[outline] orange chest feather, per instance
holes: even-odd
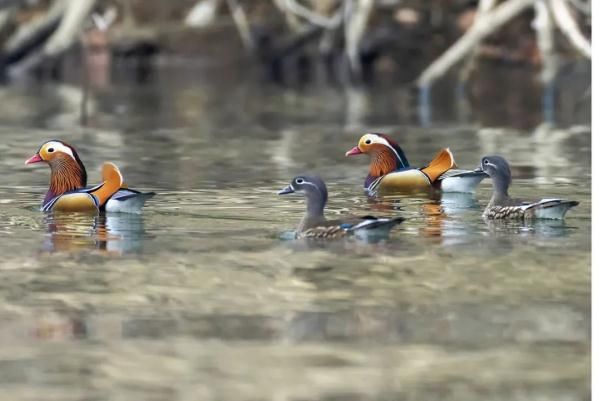
[[[387,151],[380,151],[373,154],[369,168],[369,175],[373,177],[379,177],[391,173],[397,169],[397,162],[394,156]]]

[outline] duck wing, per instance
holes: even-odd
[[[580,202],[553,198],[547,198],[535,202],[521,201],[516,201],[511,205],[500,206],[502,205],[487,207],[484,213],[484,217],[491,219],[531,219],[529,218],[563,220],[568,210],[578,205]]]
[[[341,220],[330,220],[316,226],[309,228],[298,234],[298,238],[310,238],[333,239],[338,239],[350,234],[360,235],[364,234],[371,235],[376,234],[387,235],[392,228],[397,224],[401,223],[405,219],[401,217],[391,218],[379,218],[372,216],[364,216]]]
[[[108,212],[132,213],[137,214],[141,213],[141,210],[145,204],[145,202],[155,196],[156,192],[142,192],[127,188],[121,188],[109,199],[104,208]]]
[[[525,216],[545,219],[563,219],[569,209],[578,205],[579,201],[573,201],[554,198],[547,198],[539,201],[523,205]]]

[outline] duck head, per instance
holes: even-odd
[[[488,156],[484,156],[481,160],[480,169],[484,171],[491,179],[493,183],[495,193],[498,195],[507,196],[508,194],[508,188],[510,185],[512,180],[510,166],[506,159],[501,156],[495,155]]]
[[[69,191],[85,187],[87,184],[87,174],[84,166],[77,153],[73,147],[62,141],[56,140],[51,140],[43,144],[35,154],[25,161],[25,164],[31,164],[44,162],[50,166],[51,170],[50,187],[46,197],[45,201]]]
[[[368,181],[370,177],[374,179],[400,169],[409,167],[409,163],[403,151],[398,144],[387,135],[378,133],[369,133],[362,136],[359,141],[358,145],[346,152],[345,156],[350,156],[362,154],[370,155],[371,159]]]
[[[321,178],[317,176],[302,175],[294,177],[289,185],[278,192],[279,195],[284,195],[294,193],[302,193],[306,200],[308,215],[312,217],[319,217],[323,216],[324,208],[328,199],[328,192],[325,184]]]

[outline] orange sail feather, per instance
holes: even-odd
[[[420,170],[428,177],[432,183],[449,170],[457,167],[454,161],[454,157],[449,148],[446,148],[441,150],[429,164],[429,165]]]

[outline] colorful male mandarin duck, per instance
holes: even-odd
[[[377,218],[372,216],[352,217],[342,220],[327,220],[324,216],[324,210],[328,197],[328,192],[325,184],[321,178],[316,176],[296,176],[289,185],[277,193],[283,195],[298,192],[303,193],[306,201],[306,212],[296,230],[296,238],[338,239],[351,234],[364,238],[383,237],[388,235],[391,228],[405,220],[401,217],[393,218]]]
[[[50,184],[42,205],[41,211],[96,212],[100,211],[134,213],[139,213],[146,200],[154,196],[153,192],[145,193],[125,188],[122,176],[119,170],[114,164],[106,162],[102,167],[102,184],[87,189],[87,174],[84,165],[73,147],[59,140],[52,140],[43,144],[35,155],[28,159],[25,163],[30,164],[44,162],[48,164],[51,169]]]
[[[457,169],[451,151],[447,148],[440,151],[427,167],[419,168],[411,167],[401,147],[387,135],[376,133],[362,135],[357,146],[346,152],[346,156],[365,154],[372,156],[368,175],[363,186],[369,194],[423,192],[432,189],[440,189],[445,192],[458,192],[473,193],[480,182],[486,177],[486,173],[469,170],[463,170]]]
[[[489,203],[483,213],[483,217],[490,220],[499,219],[564,219],[565,215],[569,209],[579,204],[579,202],[552,198],[539,200],[534,202],[525,202],[520,200],[512,199],[507,192],[511,182],[511,171],[508,162],[502,156],[486,156],[482,158],[480,169],[488,174],[492,181],[493,185],[493,194]]]

